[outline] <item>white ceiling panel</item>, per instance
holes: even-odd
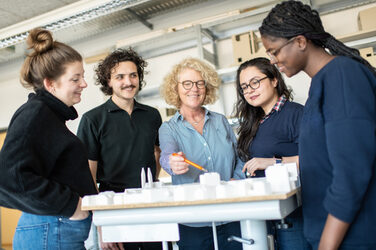
[[[57,0],[36,0],[38,1],[30,0],[0,0],[0,29],[31,18],[61,7],[80,0],[63,0],[65,1]]]

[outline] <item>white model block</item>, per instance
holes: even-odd
[[[84,196],[82,199],[82,206],[89,206],[96,205],[92,203],[95,203],[95,198],[96,200],[97,195],[86,195],[88,196]]]
[[[206,186],[202,187],[202,188],[204,192],[204,199],[216,199],[217,195],[216,194],[216,187],[221,185],[217,185],[215,186]]]
[[[167,188],[154,188],[150,189],[142,189],[142,193],[144,194],[144,202],[157,202],[170,201],[172,198],[172,192]]]
[[[173,186],[172,190],[173,194],[173,200],[176,201],[181,201],[188,200],[188,199],[187,195],[188,196],[186,192],[186,188],[185,190],[184,185],[181,185],[177,186]]]
[[[142,189],[126,189],[124,193],[124,198],[123,196],[124,201],[124,205],[125,204],[143,203],[145,198],[144,196],[146,196],[142,193]]]
[[[296,163],[287,163],[282,165],[284,166],[288,169],[289,177],[290,181],[294,181],[298,180],[299,172],[298,174],[298,169]]]
[[[229,196],[231,192],[230,191],[230,186],[228,185],[222,184],[215,186],[216,190],[216,197],[219,199],[228,198],[228,196]]]
[[[200,175],[200,184],[203,185],[211,186],[215,186],[220,184],[220,175],[218,173],[214,172],[209,172],[211,173],[207,173]]]
[[[254,180],[252,183],[252,195],[267,195],[271,193],[271,187],[270,183],[265,181],[265,179],[263,180]]]
[[[191,199],[189,200],[202,200],[206,199],[206,194],[205,189],[204,187],[200,187],[198,188],[194,188],[192,194],[193,192],[193,196],[189,198]]]
[[[288,192],[292,190],[290,184],[289,177],[289,173],[287,167],[283,166],[283,164],[275,164],[277,165],[269,166],[265,171],[266,179],[271,185],[272,192]]]
[[[97,197],[96,198],[96,205],[112,205],[113,203],[113,198],[115,194],[115,192],[111,191],[105,191],[107,192],[103,192],[99,193]]]
[[[250,181],[242,180],[232,180],[234,181],[229,181],[228,184],[232,190],[231,195],[231,197],[247,196],[251,191],[252,187],[252,185]]]
[[[113,204],[116,205],[120,205],[124,204],[124,193],[115,193],[114,197],[113,198]]]

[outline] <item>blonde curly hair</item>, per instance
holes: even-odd
[[[218,98],[217,94],[221,81],[217,73],[214,68],[207,63],[200,60],[196,58],[186,58],[179,63],[173,66],[172,70],[164,77],[163,82],[161,88],[161,94],[164,98],[167,104],[172,105],[179,109],[181,105],[181,101],[178,94],[178,81],[179,75],[183,70],[188,68],[195,70],[200,73],[203,79],[207,83],[205,101],[204,99],[203,105],[209,104],[213,104]]]

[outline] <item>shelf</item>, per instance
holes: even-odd
[[[372,29],[370,30],[366,30],[360,31],[346,35],[338,37],[337,39],[345,44],[350,47],[358,48],[371,47],[369,46],[375,47],[376,45],[376,29]]]

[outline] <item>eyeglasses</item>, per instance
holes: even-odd
[[[205,81],[206,80],[201,80],[194,82],[190,80],[186,80],[182,82],[181,83],[184,89],[188,90],[192,89],[193,85],[195,84],[198,89],[202,89],[206,87],[207,85]]]
[[[293,37],[287,41],[278,48],[271,51],[266,51],[266,52],[269,57],[271,61],[275,61],[276,63],[277,59],[276,57],[277,57],[281,49],[290,43],[295,40],[296,37]]]
[[[241,94],[245,95],[248,88],[249,87],[254,90],[258,89],[260,86],[260,82],[265,79],[269,77],[266,76],[260,79],[251,79],[248,84],[244,83],[240,85],[240,90]]]

